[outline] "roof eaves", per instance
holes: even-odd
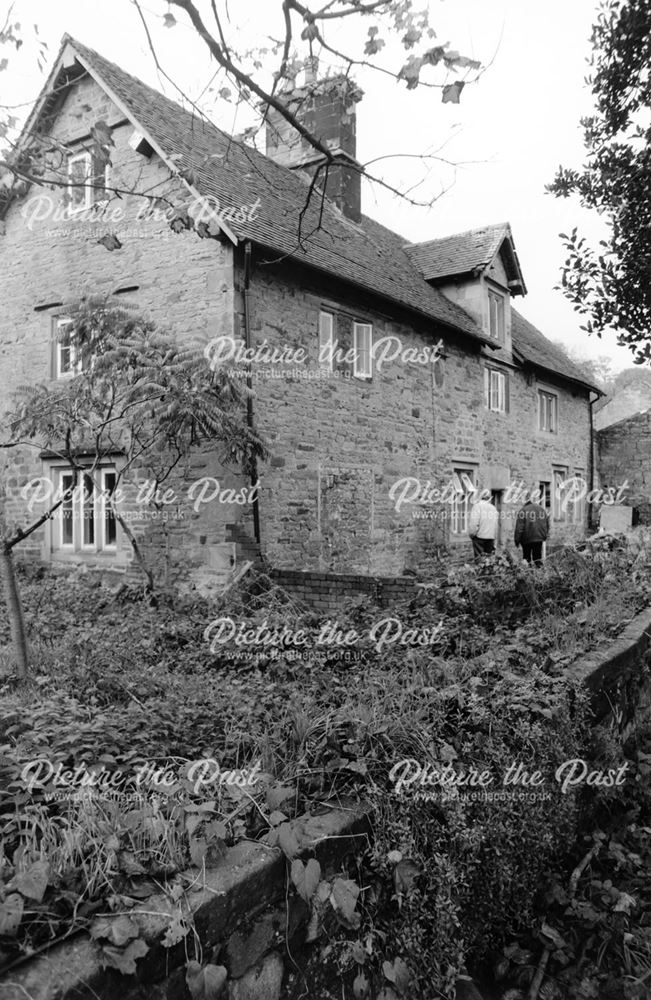
[[[567,382],[581,386],[581,387],[597,394],[597,398],[606,394],[592,384],[588,382],[561,372],[555,369],[545,365],[526,356],[513,345],[513,354],[522,363],[523,367],[528,367],[545,373],[550,374]]]

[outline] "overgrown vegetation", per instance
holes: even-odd
[[[617,633],[650,600],[646,549],[620,548],[611,552],[561,553],[537,572],[506,557],[455,571],[413,600],[386,612],[361,599],[335,625],[341,637],[354,628],[359,637],[352,648],[317,641],[324,624],[260,576],[218,606],[197,596],[162,595],[156,604],[132,587],[112,592],[88,574],[56,576],[42,570],[25,575],[22,586],[37,669],[26,690],[4,681],[0,711],[0,814],[0,956],[7,967],[61,935],[86,927],[102,941],[107,962],[129,972],[147,947],[130,933],[116,943],[99,914],[121,913],[165,884],[176,900],[185,893],[184,868],[215,864],[227,846],[243,838],[262,839],[281,848],[291,863],[300,846],[287,822],[295,816],[350,795],[370,802],[374,817],[373,849],[357,858],[357,876],[321,892],[320,872],[291,868],[291,882],[316,910],[335,897],[336,928],[325,927],[314,945],[319,963],[332,959],[355,997],[448,997],[463,963],[486,969],[502,955],[501,977],[533,976],[539,950],[524,939],[543,911],[565,940],[564,917],[541,897],[545,886],[567,886],[585,831],[605,828],[602,817],[622,808],[623,788],[562,787],[553,775],[564,762],[578,757],[604,773],[621,764],[621,751],[607,741],[594,743],[584,694],[566,683],[562,669],[572,657]],[[492,774],[485,797],[418,780],[396,789],[402,761],[419,767]],[[96,775],[97,793],[61,784],[46,769],[22,771],[38,758]],[[280,644],[214,643],[216,619],[228,619],[275,638]],[[543,775],[542,787],[502,783],[511,765]],[[244,778],[258,770],[254,784],[214,779],[216,766]],[[279,636],[288,623],[309,637],[305,648]],[[205,773],[190,766],[203,757],[215,761]],[[189,926],[170,930],[173,943],[189,933]],[[582,946],[575,934],[569,967]],[[626,942],[609,950],[613,963]],[[561,961],[556,947],[549,968]]]

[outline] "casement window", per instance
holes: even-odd
[[[554,434],[558,433],[558,398],[556,394],[539,388],[538,393],[538,429],[544,432]]]
[[[106,197],[106,189],[108,185],[108,165],[89,151],[83,151],[69,156],[67,165],[68,187],[68,209],[71,214],[88,209],[92,206]]]
[[[467,535],[470,500],[474,493],[475,470],[468,468],[454,468],[453,473],[453,482],[456,489],[451,512],[451,535]]]
[[[350,315],[321,310],[319,314],[318,340],[319,344],[319,366],[361,379],[372,379],[372,324],[354,320]]]
[[[489,336],[496,341],[503,342],[505,338],[505,296],[495,290],[488,288]]]
[[[486,366],[484,369],[484,398],[486,408],[494,412],[509,413],[509,374]]]
[[[567,518],[569,523],[578,524],[583,524],[585,515],[584,499],[585,485],[585,470],[581,469],[574,469],[574,475],[568,488],[573,489],[572,497],[567,504]]]
[[[540,481],[538,485],[539,495],[538,503],[549,513],[551,512],[551,481]]]
[[[353,326],[353,340],[354,356],[353,373],[356,378],[370,379],[372,376],[372,328],[371,324],[355,322]]]
[[[117,475],[115,467],[105,466],[95,471],[94,476],[83,473],[79,474],[76,484],[74,471],[68,468],[57,468],[52,470],[56,497],[68,494],[52,519],[52,550],[68,554],[100,553],[114,554],[117,550],[117,523],[109,500],[116,487]]]
[[[57,379],[75,377],[82,369],[82,362],[74,345],[70,343],[69,332],[72,326],[72,321],[67,317],[58,317],[54,322],[52,334],[52,376]]]
[[[335,331],[334,314],[321,310],[319,317],[319,365],[332,372],[334,361],[333,355],[334,349]]]
[[[568,472],[567,468],[554,468],[553,473],[552,510],[552,514],[554,521],[565,521],[566,517],[566,506],[563,502],[566,488],[563,484],[568,480]]]

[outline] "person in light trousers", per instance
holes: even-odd
[[[473,505],[469,519],[468,532],[472,542],[475,559],[494,554],[499,518],[498,512],[490,499],[486,499],[482,492],[479,499]]]

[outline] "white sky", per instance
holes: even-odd
[[[412,240],[425,240],[493,222],[510,221],[529,293],[515,305],[550,338],[579,349],[584,356],[607,354],[618,368],[631,365],[631,353],[617,346],[614,338],[599,340],[580,331],[580,321],[560,292],[554,290],[564,253],[558,235],[578,224],[590,238],[600,238],[600,220],[581,212],[575,201],[556,199],[544,192],[558,165],[579,166],[583,151],[579,118],[591,112],[591,95],[584,81],[595,0],[429,0],[430,16],[439,41],[451,41],[452,47],[489,65],[478,82],[464,89],[459,105],[441,104],[440,90],[407,91],[404,85],[365,70],[355,74],[366,95],[357,108],[358,157],[362,162],[391,153],[422,153],[450,140],[440,154],[464,165],[455,169],[437,164],[419,193],[427,201],[440,187],[455,182],[431,209],[412,207],[376,187],[364,189],[364,211]],[[38,23],[40,37],[48,43],[48,68],[66,31],[145,81],[176,98],[175,90],[157,74],[138,14],[129,0],[15,0],[13,11],[28,36],[30,24]],[[143,0],[143,5],[162,66],[193,99],[197,99],[215,71],[206,50],[188,26],[163,27],[162,16],[169,8],[160,0]],[[241,26],[239,47],[254,46],[268,30],[280,36],[279,0],[230,0],[231,17]],[[28,41],[0,78],[2,104],[34,100],[45,79],[36,67],[34,43]],[[398,188],[422,176],[422,168],[412,160],[394,159],[371,167]],[[206,94],[201,103],[224,130],[240,132],[251,121],[242,115],[234,120],[232,107]],[[361,52],[363,35],[350,36],[350,20],[343,36],[341,28],[332,29],[328,39],[349,51]],[[384,53],[404,61],[404,49],[389,44]],[[1,21],[8,2],[0,0]]]

